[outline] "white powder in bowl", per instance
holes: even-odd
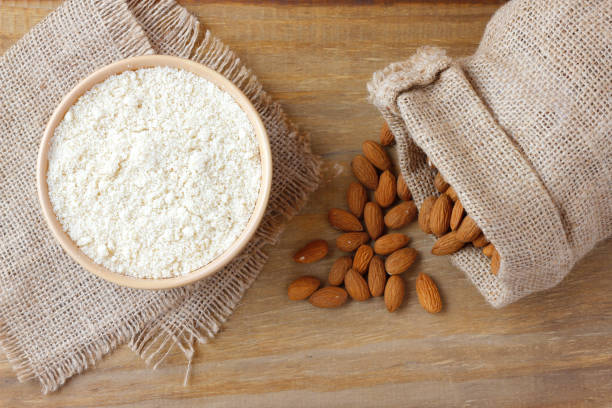
[[[261,179],[261,165],[258,145],[253,128],[246,114],[232,97],[209,81],[187,71],[164,67],[158,67],[126,72],[110,77],[87,92],[72,106],[56,129],[50,147],[47,181],[53,209],[65,231],[88,257],[112,271],[140,278],[163,278],[183,275],[207,264],[226,250],[239,236],[248,222],[258,197]]]

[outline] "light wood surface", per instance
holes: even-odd
[[[313,150],[325,158],[325,181],[304,210],[288,226],[278,245],[268,251],[271,259],[219,336],[208,344],[199,346],[189,387],[183,387],[184,359],[178,351],[154,372],[124,346],[89,371],[70,380],[59,392],[43,397],[37,383],[19,384],[6,360],[0,356],[0,407],[82,407],[86,406],[141,407],[260,407],[393,407],[612,407],[612,240],[596,247],[559,286],[497,311],[488,306],[466,277],[443,259],[428,254],[432,243],[414,224],[406,229],[422,256],[407,275],[408,301],[394,314],[387,313],[381,299],[350,303],[338,310],[318,310],[306,302],[288,302],[285,287],[298,275],[311,274],[324,278],[338,251],[334,251],[322,262],[312,265],[297,265],[290,259],[293,252],[310,239],[323,238],[332,243],[336,235],[324,218],[328,208],[344,205],[345,190],[351,179],[349,162],[365,139],[377,137],[382,120],[366,99],[365,84],[373,72],[390,62],[406,58],[420,45],[431,44],[448,48],[451,55],[467,55],[475,50],[489,17],[500,5],[496,3],[428,3],[394,4],[373,3],[333,5],[301,5],[296,2],[250,2],[209,3],[188,1],[183,3],[245,60],[297,124],[312,135]],[[0,52],[5,50],[57,5],[58,1],[0,2]],[[418,271],[428,272],[438,283],[446,306],[440,315],[429,315],[419,307],[413,287]]]

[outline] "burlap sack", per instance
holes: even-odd
[[[552,287],[562,280],[576,262],[598,242],[612,234],[612,97],[612,3],[608,1],[548,1],[516,0],[502,7],[489,22],[477,52],[466,59],[452,60],[440,49],[425,47],[405,62],[392,64],[376,74],[368,85],[372,102],[379,108],[395,135],[402,173],[419,206],[426,197],[434,194],[433,173],[426,164],[426,154],[457,192],[462,204],[501,254],[501,269],[496,277],[489,273],[489,261],[480,250],[469,246],[452,256],[453,263],[465,272],[489,302],[496,307],[504,306],[528,294]]]
[[[171,0],[149,1],[125,0],[73,0],[65,3],[35,27],[0,59],[0,327],[0,343],[21,381],[34,378],[41,381],[43,392],[55,390],[71,376],[84,370],[122,343],[128,342],[142,357],[159,362],[174,345],[180,347],[191,362],[194,341],[204,341],[218,331],[222,322],[229,316],[266,261],[263,246],[275,242],[283,225],[302,205],[308,194],[318,186],[319,159],[310,153],[308,141],[286,118],[280,106],[271,100],[255,77],[230,50],[208,32],[201,36],[198,20]],[[35,169],[37,151],[45,124],[61,97],[81,79],[99,67],[123,58],[150,53],[165,53],[193,59],[209,66],[231,79],[251,100],[261,115],[269,135],[274,164],[272,192],[265,217],[254,238],[241,255],[221,272],[191,287],[162,291],[143,291],[123,288],[102,280],[83,270],[58,245],[43,221],[36,196]]]

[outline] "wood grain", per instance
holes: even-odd
[[[181,386],[186,367],[179,351],[171,354],[166,363],[153,372],[125,346],[102,361],[96,368],[74,378],[57,393],[42,397],[37,383],[19,384],[6,360],[0,360],[0,407],[133,407],[243,406],[254,407],[374,406],[423,407],[460,406],[523,407],[600,407],[612,405],[612,241],[603,242],[556,288],[497,311],[489,307],[464,275],[449,264],[447,259],[428,255],[433,242],[413,224],[405,229],[421,256],[407,276],[408,300],[395,314],[387,313],[381,298],[351,303],[338,310],[318,310],[306,302],[289,302],[286,297],[287,284],[304,273],[324,278],[339,251],[335,250],[322,262],[312,265],[296,265],[291,259],[294,250],[315,237],[332,243],[337,234],[326,223],[327,208],[344,206],[345,190],[351,180],[349,162],[365,139],[376,138],[382,121],[376,111],[366,100],[365,84],[374,70],[410,55],[419,45],[430,44],[448,48],[450,55],[467,55],[475,50],[487,22],[500,3],[438,3],[344,2],[340,5],[276,1],[259,3],[244,2],[216,3],[188,1],[184,4],[243,58],[301,128],[312,134],[313,150],[325,158],[325,182],[299,216],[289,225],[279,244],[269,250],[270,261],[220,335],[208,344],[200,346],[194,362],[190,387]],[[4,51],[59,3],[55,1],[0,2],[0,51]],[[413,289],[417,272],[427,272],[439,285],[445,306],[441,314],[432,316],[421,309]]]

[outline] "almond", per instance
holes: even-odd
[[[351,298],[358,301],[362,301],[367,300],[370,296],[369,288],[363,276],[359,273],[353,269],[349,269],[345,277],[344,281],[346,290]]]
[[[352,268],[361,274],[363,274],[367,271],[370,261],[373,256],[373,250],[371,246],[367,245],[361,245],[356,252],[353,260],[353,264]]]
[[[470,242],[477,238],[482,232],[473,219],[468,215],[464,217],[461,223],[457,229],[457,239],[463,242]]]
[[[416,259],[417,255],[417,251],[413,248],[403,248],[394,252],[388,256],[385,262],[385,268],[387,272],[391,275],[395,275],[400,274],[406,271],[413,264]]]
[[[438,239],[432,248],[431,253],[435,255],[448,255],[453,253],[457,251],[463,247],[465,243],[458,240],[456,236],[456,231],[451,231]]]
[[[366,140],[362,145],[362,150],[365,157],[377,168],[383,171],[389,169],[391,166],[391,162],[388,155],[382,146],[376,142],[371,140]]]
[[[331,285],[338,286],[342,284],[347,271],[352,267],[352,260],[349,256],[345,256],[337,259],[332,266],[328,276],[328,280]]]
[[[427,157],[427,164],[431,169],[436,170],[437,170],[436,166],[434,164],[430,159],[431,158]]]
[[[366,229],[371,238],[374,239],[378,238],[383,232],[384,228],[384,222],[382,210],[379,205],[373,202],[369,202],[365,205],[364,214],[364,221]]]
[[[490,243],[488,241],[482,232],[477,238],[472,241],[472,243],[476,248],[480,248],[484,247]]]
[[[395,177],[389,170],[385,170],[380,176],[378,186],[374,193],[374,197],[376,201],[380,206],[384,208],[390,206],[395,201],[396,191],[396,181]]]
[[[309,301],[312,305],[317,307],[324,308],[333,308],[338,307],[342,305],[347,301],[348,297],[347,292],[342,288],[334,286],[329,286],[320,289],[315,292],[310,296]]]
[[[450,227],[450,221],[453,204],[452,200],[443,192],[436,200],[432,207],[430,214],[429,226],[433,234],[440,236],[446,233]]]
[[[328,211],[328,220],[331,225],[335,228],[345,232],[352,232],[363,231],[363,227],[357,217],[349,212],[341,209],[333,208]]]
[[[368,285],[371,295],[375,297],[383,295],[385,287],[386,279],[386,272],[384,268],[384,262],[382,258],[378,256],[374,256],[370,262],[368,274]]]
[[[491,271],[490,269],[491,274],[496,275],[498,274],[500,267],[500,265],[501,261],[500,256],[497,250],[494,250],[494,251],[491,257]]]
[[[308,276],[302,276],[291,283],[288,288],[288,296],[290,300],[302,300],[306,299],[312,295],[316,291],[320,285],[320,281],[316,277]]]
[[[405,293],[405,283],[402,277],[398,275],[394,275],[389,277],[386,284],[384,292],[384,300],[386,307],[389,312],[393,312],[398,309],[401,305],[404,299]]]
[[[410,191],[402,175],[400,174],[397,178],[397,188],[396,186],[398,196],[401,200],[406,201],[407,201],[411,200],[412,196]]]
[[[430,313],[439,313],[442,309],[442,303],[438,289],[434,281],[426,274],[420,273],[417,278],[416,283],[416,290],[419,302],[424,309]]]
[[[458,199],[458,197],[456,192],[452,186],[450,186],[446,189],[445,194],[446,194],[452,199],[450,200],[457,201]]]
[[[394,143],[394,136],[392,132],[390,130],[387,124],[388,123],[384,123],[381,129],[380,136],[380,141],[381,145],[386,146],[388,146]]]
[[[374,246],[374,250],[377,254],[384,255],[388,255],[407,245],[410,241],[409,237],[403,234],[399,233],[391,233],[382,236],[375,241]]]
[[[483,250],[484,255],[490,258],[491,258],[493,254],[496,250],[493,244],[491,243],[490,243],[484,247]]]
[[[431,209],[436,200],[436,196],[430,196],[425,199],[422,204],[418,216],[418,222],[420,227],[423,232],[430,234],[432,232],[429,226],[430,216]]]
[[[328,245],[326,241],[322,240],[314,240],[302,248],[295,254],[293,258],[295,262],[302,263],[312,263],[319,260],[323,258],[327,255],[328,251]]]
[[[434,186],[440,193],[444,193],[449,187],[449,184],[443,179],[442,175],[438,172],[435,177],[434,180]]]
[[[357,249],[361,245],[367,243],[370,239],[369,235],[364,232],[349,232],[341,235],[336,239],[336,244],[337,248],[343,251],[347,252],[351,252]]]
[[[367,194],[365,188],[358,182],[352,182],[349,186],[347,193],[347,202],[350,212],[358,218],[360,218],[363,214],[364,208],[367,201]]]
[[[414,201],[404,201],[389,210],[384,217],[384,222],[387,227],[391,229],[398,229],[403,227],[414,220],[417,214],[417,209]]]
[[[459,200],[458,200],[456,201],[455,201],[451,215],[450,222],[450,226],[451,230],[455,231],[459,226],[463,218],[464,214],[464,210],[463,206]]]
[[[353,160],[351,164],[352,170],[356,178],[360,181],[362,185],[371,190],[375,190],[378,185],[378,176],[376,171],[374,167],[364,156],[358,155]]]

